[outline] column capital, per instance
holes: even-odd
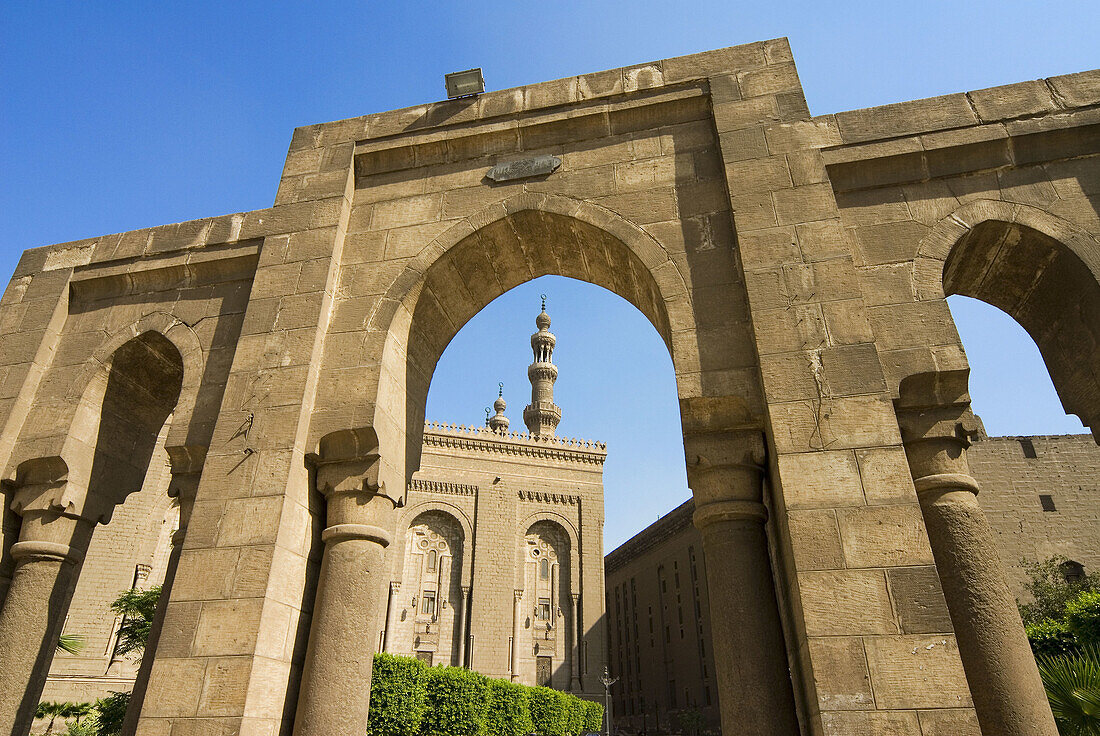
[[[13,479],[4,480],[4,484],[11,492],[11,510],[24,517],[32,513],[44,516],[64,516],[74,519],[81,519],[93,523],[107,523],[114,506],[105,507],[90,497],[86,489],[72,480],[68,463],[59,455],[25,460],[18,465]]]
[[[518,603],[518,602],[522,600],[524,593],[523,589],[514,589],[514,601]]]
[[[978,493],[979,485],[970,473],[965,451],[982,433],[980,422],[973,413],[968,401],[930,406],[905,406],[899,403],[896,412],[908,463],[918,496],[922,498],[958,491]]]
[[[326,498],[326,514],[328,527],[322,534],[323,540],[336,542],[348,539],[367,539],[388,546],[394,535],[392,529],[395,522],[393,512],[401,499],[391,497],[380,477],[382,458],[375,433],[369,426],[330,433],[321,439],[317,452],[307,455],[307,461],[314,468],[316,489]]]
[[[758,430],[733,430],[685,434],[685,448],[688,480],[694,496],[697,509],[715,503],[735,501],[763,504],[763,479],[766,461],[766,447],[763,434]]]
[[[401,581],[391,581],[389,586],[391,595],[395,595],[399,593],[401,585]]]

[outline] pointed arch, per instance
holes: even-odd
[[[1026,330],[1038,346],[1066,412],[1077,415],[1100,442],[1100,242],[1078,227],[1035,207],[992,200],[976,200],[940,220],[920,244],[915,266],[916,291],[920,299],[941,299],[954,294],[976,298],[1006,312]]]
[[[707,401],[718,401],[726,423],[758,426],[762,421],[763,397],[757,393],[758,380],[730,380],[733,371],[756,372],[747,315],[741,321],[731,316],[745,311],[736,289],[712,289],[707,313],[722,321],[721,328],[701,329],[684,275],[668,251],[649,233],[615,213],[596,204],[548,194],[524,192],[458,222],[426,246],[403,267],[370,315],[364,354],[379,360],[377,391],[369,422],[379,434],[384,474],[403,486],[419,466],[426,396],[436,362],[451,339],[467,321],[497,296],[531,279],[550,274],[571,277],[603,287],[633,303],[649,320],[670,350],[682,403],[707,395]]]

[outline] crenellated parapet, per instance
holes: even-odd
[[[579,438],[569,438],[550,435],[533,435],[528,432],[498,432],[490,428],[448,423],[425,422],[424,443],[426,447],[447,447],[540,458],[593,463],[602,465],[606,458],[606,443]]]

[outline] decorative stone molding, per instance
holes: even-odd
[[[577,495],[525,490],[518,491],[518,492],[519,498],[524,501],[577,505],[581,503],[581,497]]]
[[[476,495],[479,489],[478,485],[464,484],[424,479],[412,479],[408,485],[408,491],[414,491],[469,496]]]

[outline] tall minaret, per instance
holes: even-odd
[[[558,375],[557,367],[551,362],[557,338],[549,331],[551,320],[545,309],[545,295],[542,295],[542,310],[535,320],[539,331],[530,337],[534,360],[527,370],[532,386],[532,403],[525,408],[523,414],[524,422],[533,436],[553,436],[561,417],[561,409],[553,402],[553,387]]]

